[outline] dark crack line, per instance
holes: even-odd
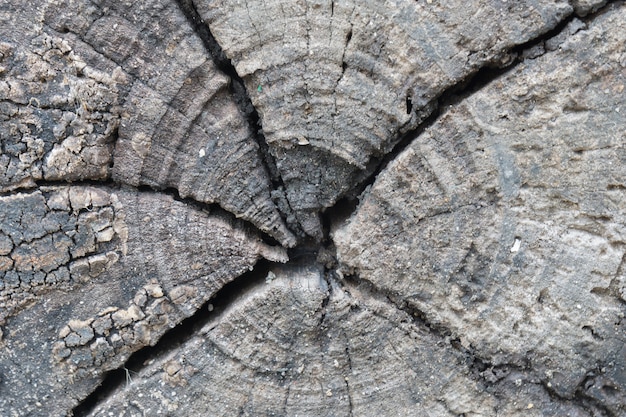
[[[508,375],[512,369],[522,372],[530,368],[529,364],[520,365],[507,363],[494,365],[487,360],[478,356],[473,349],[464,347],[461,342],[459,337],[455,337],[452,331],[444,326],[435,324],[429,319],[425,313],[415,306],[399,299],[390,292],[382,290],[369,281],[361,278],[355,274],[349,274],[344,276],[339,280],[343,285],[356,287],[360,289],[362,293],[369,295],[373,299],[383,300],[408,316],[416,327],[434,336],[460,353],[465,362],[475,379],[487,386],[493,385],[507,375],[502,375],[494,380],[492,376],[494,370],[503,370]],[[391,321],[389,317],[379,316],[380,317]]]
[[[129,373],[136,379],[140,378],[141,371],[160,359],[186,344],[189,340],[201,334],[201,329],[207,325],[211,320],[220,315],[242,294],[248,293],[253,287],[264,284],[268,273],[274,264],[266,260],[259,260],[252,271],[241,275],[225,285],[207,301],[192,315],[164,334],[154,346],[147,346],[133,353],[123,365],[104,374],[101,382],[95,390],[75,407],[69,414],[75,417],[85,417],[96,411],[98,406],[103,404],[117,393],[124,390],[127,385],[132,384],[127,378]]]
[[[43,187],[79,186],[94,187],[102,187],[119,188],[119,184],[109,177],[107,178],[98,180],[94,179],[61,180],[48,180],[44,179],[38,180],[33,180],[33,181],[16,188],[11,189],[6,191],[0,192],[0,198],[13,196],[22,193],[30,193],[39,190]]]
[[[357,274],[342,275],[337,271],[344,269],[337,262],[335,249],[332,240],[328,239],[320,244],[312,242],[307,246],[300,246],[289,251],[291,262],[300,263],[316,263],[324,268],[323,277],[329,287],[329,293],[322,303],[321,310],[322,312],[318,327],[323,331],[326,313],[326,307],[332,297],[332,288],[334,283],[362,288],[365,294],[390,304],[410,317],[414,325],[435,336],[458,352],[474,379],[486,387],[493,386],[497,384],[512,372],[518,372],[525,375],[527,380],[532,380],[527,374],[531,368],[531,364],[527,362],[522,364],[508,363],[493,364],[488,360],[479,356],[472,348],[464,347],[459,338],[450,330],[444,326],[433,323],[417,306],[400,299],[392,293],[380,289],[368,280],[360,278]],[[329,224],[324,225],[326,229],[331,228],[335,217],[343,218],[350,209],[351,205],[346,201],[341,205],[333,208],[325,219]],[[349,390],[348,380],[345,388]],[[345,351],[349,355],[348,346]],[[349,398],[350,404],[353,399]]]
[[[289,398],[291,387],[290,385],[287,385],[286,390],[285,396],[284,400],[282,404],[282,409],[283,415],[287,415],[287,410]]]
[[[544,48],[542,55],[558,49],[558,45],[577,32],[567,33],[570,24],[577,18],[586,25],[600,15],[610,10],[614,4],[620,3],[624,0],[613,0],[594,12],[583,17],[578,15],[573,11],[562,19],[554,28],[535,38],[511,48],[507,53],[513,58],[502,66],[497,60],[486,64],[455,84],[445,90],[422,108],[416,109],[410,97],[407,97],[407,106],[411,107],[410,112],[415,113],[422,113],[424,119],[414,128],[402,134],[390,151],[378,158],[372,158],[368,164],[374,167],[369,175],[364,175],[364,179],[351,190],[341,196],[343,200],[352,201],[355,206],[357,197],[363,196],[389,164],[393,161],[421,136],[423,132],[436,123],[446,112],[448,108],[461,102],[475,93],[509,73],[529,59],[527,55],[533,49],[539,47]],[[557,44],[551,48],[545,49],[545,45],[551,41]],[[331,207],[326,211],[334,209]]]
[[[349,383],[349,376],[345,376],[344,379],[347,394],[349,409],[349,416],[352,417],[353,415],[353,407],[354,409],[352,394]],[[350,353],[349,345],[349,341],[346,335],[346,342],[345,351],[347,359],[348,368],[350,372],[350,375],[352,375],[352,361]]]
[[[189,197],[182,198],[177,188],[168,187],[161,189],[155,189],[146,185],[141,185],[137,187],[132,187],[125,185],[120,186],[141,192],[163,194],[168,195],[177,201],[187,206],[203,212],[207,214],[223,218],[232,226],[243,230],[253,235],[255,234],[259,236],[263,242],[271,246],[280,246],[280,243],[274,238],[263,231],[250,222],[246,220],[237,217],[232,213],[223,208],[217,203],[207,203],[199,201]]]
[[[320,318],[319,322],[318,327],[321,331],[325,329],[325,324],[324,324],[327,313],[327,307],[329,303],[332,296],[332,284],[329,275],[330,272],[324,270],[323,275],[323,279],[325,280],[327,287],[327,291],[326,295],[322,301],[320,308],[321,310]]]
[[[122,121],[122,117],[118,115],[118,122],[114,129],[111,132],[109,136],[110,138],[109,146],[110,152],[111,157],[108,166],[108,171],[109,179],[112,175],[115,161],[114,155],[115,153],[115,149],[119,141],[119,128]]]
[[[207,203],[196,200],[192,198],[184,198],[180,196],[179,191],[175,188],[154,188],[148,185],[132,186],[109,178],[105,180],[92,180],[88,179],[75,181],[57,180],[41,180],[35,181],[32,185],[17,189],[0,193],[0,198],[13,196],[20,193],[30,193],[48,187],[84,187],[107,188],[113,191],[123,190],[134,191],[140,194],[156,194],[167,195],[188,207],[214,216],[223,218],[232,226],[236,228],[242,229],[252,235],[258,235],[263,242],[271,246],[280,246],[280,243],[276,241],[273,237],[264,232],[248,221],[237,217],[232,213],[223,208],[217,203]]]
[[[433,323],[428,319],[426,314],[414,306],[410,305],[406,301],[397,300],[394,295],[387,291],[380,289],[368,280],[360,277],[354,274],[344,274],[341,279],[341,282],[350,286],[358,287],[374,298],[387,300],[392,305],[399,310],[407,314],[412,318],[414,323],[420,328],[424,329],[444,340],[449,340],[451,345],[458,350],[455,345],[454,340],[450,340],[453,332],[443,326],[437,325]]]
[[[552,400],[563,403],[571,403],[576,405],[588,412],[593,416],[600,415],[608,417],[619,417],[606,405],[597,399],[590,396],[584,392],[584,387],[590,377],[586,377],[577,388],[572,398],[562,396],[558,393],[543,380],[539,384]],[[600,414],[597,413],[599,410]]]
[[[607,417],[618,417],[609,407],[598,399],[591,396],[585,391],[589,380],[602,373],[601,371],[588,371],[587,376],[577,387],[572,397],[563,396],[556,392],[545,380],[541,380],[531,373],[532,365],[527,359],[523,364],[509,363],[502,363],[494,364],[489,360],[481,356],[472,348],[463,346],[459,337],[446,327],[432,322],[423,311],[417,307],[403,300],[399,300],[392,293],[379,288],[369,281],[354,274],[346,274],[338,281],[343,285],[358,287],[364,293],[375,299],[386,299],[392,306],[408,315],[416,326],[425,330],[449,345],[463,357],[473,379],[480,383],[487,389],[497,386],[505,381],[511,373],[516,372],[523,376],[525,383],[538,385],[556,402],[577,406],[593,415],[603,415]]]
[[[252,102],[244,82],[236,70],[231,60],[227,57],[222,48],[198,12],[192,0],[175,0],[195,32],[199,36],[217,68],[231,79],[230,88],[240,112],[248,122],[251,134],[258,146],[261,159],[271,181],[272,192],[280,192],[285,196],[284,201],[288,201],[284,192],[284,183],[277,166],[275,158],[270,149],[263,133],[260,117]],[[285,212],[277,205],[278,210],[284,223],[288,226],[287,218],[291,213]]]

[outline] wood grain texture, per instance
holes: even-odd
[[[471,370],[460,352],[441,348],[447,344],[425,328],[411,324],[410,316],[392,307],[384,299],[377,299],[362,293],[359,287],[344,287],[331,278],[330,284],[324,279],[322,271],[309,268],[296,267],[271,271],[272,279],[239,298],[216,320],[206,325],[201,332],[182,347],[156,361],[135,377],[141,381],[121,390],[95,411],[93,416],[159,414],[229,416],[284,415],[348,416],[367,415],[441,416],[476,415],[495,415],[497,408],[520,411],[533,401],[541,401],[540,394],[518,392],[519,406],[513,406],[511,399],[499,399],[483,391],[471,377]],[[554,410],[563,413],[576,411],[576,407],[558,406]],[[146,399],[136,400],[140,394],[147,393]]]
[[[115,2],[111,5],[82,2],[42,2],[39,9],[20,8],[19,3],[4,5],[6,12],[19,18],[6,21],[7,36],[0,48],[7,64],[2,85],[3,140],[2,145],[0,191],[33,185],[38,180],[113,180],[134,186],[145,185],[158,189],[174,188],[184,197],[191,197],[201,202],[218,205],[253,224],[288,247],[295,244],[295,237],[286,227],[270,195],[270,181],[248,123],[239,110],[228,88],[229,78],[217,71],[200,38],[193,31],[176,3],[164,0],[153,0],[138,6],[133,2]]]
[[[625,284],[626,234],[626,53],[626,2],[595,0],[552,0],[441,2],[436,0],[341,1],[69,0],[6,1],[0,5],[0,416],[195,416],[620,416],[626,414]]]
[[[199,0],[194,3],[247,85],[250,96],[262,119],[265,136],[284,180],[288,200],[310,235],[320,237],[320,227],[314,219],[319,210],[331,206],[373,170],[375,163],[395,145],[402,134],[414,128],[429,115],[437,104],[437,99],[445,90],[467,78],[481,67],[505,65],[513,60],[512,48],[554,28],[573,9],[567,1],[526,1],[507,4],[502,2],[410,2],[406,1],[368,2],[302,1],[289,3],[260,1],[228,2]]]
[[[0,234],[3,244],[2,285],[0,289],[2,338],[0,354],[2,389],[0,408],[7,414],[29,414],[64,415],[99,384],[103,373],[121,366],[132,353],[159,340],[164,333],[191,315],[229,281],[249,270],[261,255],[278,262],[287,260],[285,252],[262,243],[255,235],[233,225],[231,220],[188,207],[166,195],[105,188],[72,186],[68,187],[43,187],[39,190],[0,198]]]
[[[588,27],[575,20],[571,25],[580,31],[561,43],[545,46],[553,51],[526,61],[510,73],[452,107],[381,174],[347,226],[334,233],[339,256],[346,269],[423,312],[430,322],[450,330],[466,346],[493,364],[511,364],[528,369],[559,395],[569,398],[586,391],[609,405],[615,416],[624,411],[623,346],[625,230],[626,138],[624,115],[626,74],[623,50],[625,32],[612,30],[623,25],[626,9],[621,5],[594,20]],[[608,389],[602,393],[590,382],[601,378]]]
[[[493,369],[483,373],[493,378],[505,373],[506,396],[485,387],[474,364],[462,351],[449,348],[449,339],[438,335],[390,302],[385,295],[374,292],[368,284],[355,285],[309,267],[293,266],[270,271],[271,279],[241,295],[230,307],[182,346],[156,359],[136,375],[137,382],[121,388],[93,411],[92,416],[158,414],[231,416],[279,415],[358,416],[382,415],[387,416],[529,415],[534,416],[586,415],[584,409],[573,404],[556,401],[536,383],[529,383],[522,372]]]

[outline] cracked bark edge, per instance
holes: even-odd
[[[234,214],[223,208],[217,203],[207,203],[196,200],[190,197],[183,198],[177,189],[171,187],[160,189],[156,189],[147,185],[133,186],[115,181],[110,178],[106,180],[91,180],[87,179],[79,181],[49,180],[39,180],[28,186],[18,189],[12,191],[0,192],[0,197],[4,197],[13,195],[24,192],[28,193],[45,187],[68,186],[77,186],[108,187],[112,189],[121,189],[134,190],[140,193],[158,193],[170,196],[175,200],[205,213],[219,216],[227,220],[235,227],[257,234],[267,244],[271,246],[281,245],[275,238],[269,235],[250,222],[244,219],[236,217]],[[277,259],[274,262],[285,262],[289,259],[286,254],[282,261]]]
[[[226,252],[220,254],[216,252],[218,256],[224,256],[225,258],[220,261],[223,264],[228,264],[228,262],[235,262],[240,264],[235,268],[233,268],[233,272],[237,270],[237,274],[233,273],[233,277],[228,277],[228,275],[219,275],[220,265],[216,264],[216,268],[212,268],[217,271],[215,277],[216,279],[214,283],[218,283],[213,288],[218,291],[223,285],[225,281],[229,281],[239,275],[245,272],[248,268],[252,268],[261,257],[264,256],[273,261],[282,262],[286,261],[286,254],[284,248],[281,247],[271,248],[259,240],[258,240],[258,235],[255,233],[250,233],[242,228],[242,223],[233,221],[232,216],[233,215],[227,214],[228,218],[224,217],[225,214],[220,212],[216,213],[211,213],[211,215],[206,215],[200,212],[203,210],[197,208],[181,202],[177,202],[172,196],[164,195],[166,193],[154,193],[150,191],[144,193],[140,190],[134,188],[122,187],[106,187],[106,195],[117,195],[121,196],[123,194],[127,197],[129,197],[125,199],[129,201],[129,206],[136,207],[131,204],[136,200],[132,200],[135,198],[139,200],[143,199],[145,204],[148,204],[147,207],[150,208],[150,201],[146,200],[147,195],[141,195],[144,194],[150,194],[159,199],[153,201],[153,206],[155,201],[164,201],[169,202],[173,207],[176,206],[179,212],[178,221],[180,225],[183,220],[200,225],[200,227],[195,227],[194,233],[196,233],[202,238],[197,240],[200,241],[202,240],[203,235],[206,235],[206,228],[203,228],[202,225],[205,225],[204,221],[210,218],[214,219],[215,223],[218,227],[222,227],[222,234],[226,229],[226,232],[231,231],[235,235],[231,237],[235,239],[235,243],[231,244],[232,248]],[[53,191],[59,187],[61,191],[65,190],[71,194],[71,190],[78,190],[84,188],[88,189],[93,188],[97,191],[95,187],[83,186],[79,184],[78,185],[68,186],[68,183],[62,182],[61,187],[55,186],[59,184],[50,184],[47,186],[43,184],[41,185],[41,189],[36,189],[33,193],[39,195],[40,191],[44,193],[51,190]],[[187,316],[193,314],[196,310],[193,305],[194,301],[190,300],[185,306],[180,309],[175,311],[172,315],[172,320],[184,319],[186,315]],[[237,246],[235,246],[237,239],[245,239],[249,236],[249,243],[250,243],[252,252],[249,253],[245,252],[245,246],[244,248],[243,255],[249,257],[245,259],[243,257],[241,261],[237,261],[237,257],[239,252]],[[60,316],[55,316],[61,325],[67,320],[58,317],[68,317],[69,322],[68,326],[73,326],[72,322],[82,318],[91,316],[90,311],[82,310],[74,315],[75,316],[70,316],[61,314]],[[131,352],[129,353],[127,348],[123,353],[123,355],[119,357],[119,361],[115,364],[116,360],[111,360],[111,363],[103,365],[103,366],[99,368],[103,371],[114,368],[117,368],[119,364],[123,363]],[[177,287],[184,291],[184,288],[188,288],[183,285],[178,287],[176,286],[179,284],[185,284],[178,282],[179,283],[174,282],[174,287],[170,286],[169,290],[165,286],[162,288],[166,288],[166,291],[172,290],[169,294],[172,298],[169,299],[175,304],[182,304],[180,300],[184,301],[181,297],[177,302],[175,298],[178,297],[174,293]],[[61,334],[66,330],[62,330],[66,327],[61,328],[63,329],[56,334],[54,327],[48,327],[43,333],[49,335],[44,337],[50,336],[49,340],[57,340],[57,338],[65,338],[65,336]],[[126,275],[121,277],[121,285],[128,285],[129,290],[132,291],[132,286],[135,278],[131,272],[130,276]],[[106,300],[103,300],[107,297],[94,297],[97,301],[91,311],[100,310],[100,312],[104,311],[101,307],[107,304]],[[204,285],[207,284],[206,290],[206,294],[210,297],[213,295],[209,283],[206,279],[208,275],[204,278],[200,277],[202,281],[198,283],[200,287],[204,288]],[[200,262],[206,259],[213,250],[206,248],[204,251],[204,258],[201,253],[195,253],[199,256]],[[74,201],[71,201],[71,207],[69,207],[64,211],[73,210],[78,213],[79,208],[82,209],[81,202],[76,203],[80,205],[74,206]],[[190,265],[192,263],[193,255],[191,250],[187,255],[183,254],[181,255],[181,259],[186,258]],[[132,264],[137,265],[143,261],[143,258],[137,259],[137,256],[141,257],[141,254],[137,255],[136,251],[133,256],[135,256],[136,259],[128,261]],[[219,245],[219,239],[225,239],[225,235],[216,236],[216,241],[209,241],[210,246]],[[11,320],[11,325],[13,330],[18,329],[21,322]],[[184,213],[186,212],[188,213],[193,212],[194,215],[187,217],[181,217],[180,212]],[[155,337],[152,343],[156,343],[160,340],[161,336],[155,333],[154,334]],[[189,295],[183,291],[179,291],[175,293],[183,297]],[[84,366],[81,364],[81,368],[81,373],[84,367],[88,371],[89,371],[91,364],[87,364]],[[45,386],[47,381],[45,381],[45,378],[37,381],[40,385]],[[135,298],[128,303],[131,307],[136,305],[138,302],[134,302]],[[14,193],[12,201],[16,198],[20,202],[20,195]],[[199,298],[198,299],[201,303],[197,304],[198,308],[202,303],[206,301],[208,297],[203,300]],[[182,230],[177,228],[174,223],[174,229],[178,229],[184,233],[186,230],[184,225],[182,228]],[[199,263],[197,267],[192,267],[192,269],[197,270],[203,268]],[[157,211],[150,212],[157,217],[158,218],[160,213]],[[91,206],[84,206],[86,212],[90,212]],[[61,369],[59,372],[64,376],[69,374]],[[11,380],[8,376],[6,380],[3,376],[3,382],[11,382]],[[141,234],[141,225],[135,222],[138,226],[138,233]],[[143,278],[143,273],[138,273],[142,276],[137,278],[135,281],[139,281]],[[32,336],[36,338],[39,337],[39,332],[35,332]],[[151,220],[147,217],[141,220],[143,223]],[[31,343],[31,345],[35,350],[38,343]],[[137,244],[141,245],[141,239],[135,239]],[[115,301],[114,303],[107,303],[117,309]],[[71,379],[71,377],[68,377],[69,385],[74,383]],[[88,395],[92,388],[88,386],[89,390],[83,395]],[[54,413],[65,413],[65,409],[60,411],[58,410]],[[130,349],[133,349],[132,344],[136,342],[134,341],[131,342],[133,343],[129,342]],[[14,367],[15,370],[18,370],[23,366],[21,365]],[[102,184],[97,184],[99,185],[98,190],[103,190]],[[156,235],[152,235],[153,237],[148,239],[153,242]],[[79,323],[81,325],[91,319],[88,319]],[[56,352],[53,361],[62,356],[56,356]],[[12,343],[14,338],[8,338],[9,342]],[[63,378],[61,378],[61,381],[57,382],[62,384],[64,383]],[[71,406],[76,403],[74,401],[70,400]],[[75,292],[74,295],[79,295],[81,292]],[[66,293],[67,297],[71,297],[70,293]],[[28,357],[29,353],[27,351],[24,355]],[[96,373],[99,365],[96,363]],[[220,278],[222,281],[222,285],[219,285]],[[174,273],[170,275],[176,275],[177,272],[173,271]],[[228,245],[222,247],[229,249]],[[194,274],[190,270],[191,274],[190,273],[189,277]],[[87,325],[88,326],[92,325],[90,321]],[[26,196],[30,196],[30,192],[29,194],[23,194]],[[95,379],[92,380],[95,382],[100,382]],[[165,269],[168,270],[169,266],[166,266]],[[77,330],[73,328],[75,327],[71,327],[71,330]],[[81,340],[82,345],[86,344]],[[55,208],[59,203],[55,203]],[[141,213],[137,215],[141,218]],[[233,258],[234,260],[229,260],[228,258]],[[101,284],[105,285],[105,282],[101,282]],[[189,311],[192,307],[194,311]],[[91,333],[93,340],[93,330]],[[78,394],[81,398],[83,394]],[[200,296],[203,294],[201,289]],[[176,241],[176,235],[173,240]],[[123,244],[126,242],[125,240],[121,243]],[[117,263],[115,264],[119,266],[121,264]],[[225,265],[224,268],[229,269]],[[188,293],[193,296],[195,294]],[[139,344],[135,344],[140,348]],[[78,377],[82,378],[82,374]],[[214,223],[209,223],[210,226]],[[123,247],[122,251],[126,250]],[[139,218],[132,221],[139,220]],[[28,321],[28,314],[26,314]],[[174,317],[178,315],[179,318]],[[125,325],[120,324],[121,327]],[[56,343],[55,347],[59,345]],[[85,202],[86,205],[89,202]],[[183,236],[187,236],[185,233]],[[219,252],[219,248],[216,250]],[[197,273],[201,275],[201,272]],[[185,276],[189,276],[186,273]],[[9,333],[10,336],[13,333]],[[78,401],[78,398],[74,399]],[[59,401],[65,401],[64,399]],[[77,301],[75,304],[78,305]],[[180,248],[180,243],[178,245]],[[165,330],[170,330],[166,328]],[[70,368],[70,373],[72,370]],[[184,261],[181,263],[184,264]],[[111,197],[112,199],[115,197]],[[131,253],[133,252],[131,249]],[[256,250],[256,254],[254,253]],[[130,257],[127,259],[131,259]],[[65,388],[67,389],[67,385]]]
[[[156,360],[163,357],[183,345],[193,337],[197,335],[198,331],[216,317],[218,317],[231,302],[242,294],[248,293],[251,289],[263,284],[274,262],[261,259],[257,263],[253,270],[241,275],[222,287],[213,297],[207,301],[191,316],[187,318],[162,336],[154,346],[147,346],[133,353],[123,365],[106,373],[98,387],[87,397],[71,410],[69,414],[75,417],[86,417],[102,402],[129,383],[129,374],[138,373]]]

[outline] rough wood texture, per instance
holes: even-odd
[[[567,1],[527,1],[508,3],[497,1],[419,2],[400,0],[380,2],[336,2],[332,0],[281,2],[253,1],[237,2],[200,0],[195,2],[202,16],[246,83],[251,98],[262,118],[264,133],[286,186],[287,197],[306,233],[321,238],[321,228],[316,218],[320,209],[330,207],[373,170],[373,162],[385,155],[397,142],[401,134],[414,128],[428,116],[436,105],[436,99],[448,88],[465,79],[480,67],[505,65],[512,60],[511,49],[555,27],[573,8]]]
[[[6,22],[6,31],[11,33],[0,47],[4,60],[9,62],[1,88],[5,98],[0,114],[4,115],[0,186],[0,190],[33,185],[36,180],[58,180],[105,179],[111,176],[117,181],[135,186],[148,185],[158,189],[176,188],[182,197],[192,197],[201,202],[216,203],[237,216],[249,221],[287,246],[293,246],[296,240],[283,222],[270,196],[270,182],[248,124],[228,90],[228,77],[217,72],[199,37],[195,34],[177,5],[171,1],[154,0],[145,2],[139,7],[133,2],[115,2],[111,5],[67,2],[44,4],[40,12],[20,7],[20,3],[3,6],[21,19]],[[37,25],[25,33],[26,23]]]
[[[513,389],[514,397],[498,399],[483,390],[472,376],[473,371],[461,353],[447,348],[448,343],[424,327],[412,324],[410,315],[395,308],[383,297],[373,297],[352,286],[343,287],[334,282],[329,285],[319,269],[295,268],[270,271],[272,279],[237,300],[215,320],[209,323],[180,349],[160,358],[135,377],[142,381],[125,389],[94,411],[93,416],[122,415],[153,415],[166,414],[228,416],[232,415],[335,416],[355,416],[496,415],[496,410],[523,412],[530,404],[551,403],[546,393]],[[572,406],[552,405],[552,410],[559,415],[581,411]]]
[[[0,289],[1,324],[3,337],[0,353],[2,393],[0,407],[5,415],[20,414],[63,415],[100,383],[103,372],[122,366],[131,353],[158,341],[161,335],[192,314],[228,282],[251,268],[262,255],[274,261],[286,261],[286,255],[282,250],[266,246],[249,233],[236,229],[227,219],[191,208],[165,195],[101,188],[72,186],[68,187],[42,187],[37,191],[0,198],[0,236],[2,240],[2,279]]]
[[[383,2],[150,0],[141,2],[97,0],[39,0],[31,4],[10,0],[0,4],[0,416],[274,415],[279,416],[626,416],[625,282],[626,236],[626,3],[597,0],[457,1],[453,2],[397,0]]]
[[[626,135],[623,112],[626,105],[624,32],[609,29],[625,24],[626,8],[622,7],[596,18],[588,27],[575,19],[567,32],[579,31],[562,42],[546,43],[546,54],[526,61],[515,70],[452,107],[381,174],[347,226],[334,233],[340,260],[352,271],[406,305],[419,309],[432,324],[448,329],[466,347],[495,366],[524,368],[562,397],[571,398],[579,391],[607,403],[616,416],[624,412],[624,332],[626,212],[626,169]]]
[[[93,416],[122,415],[157,415],[161,414],[229,416],[233,415],[328,416],[370,416],[547,415],[583,415],[580,407],[553,401],[544,390],[511,384],[506,397],[498,398],[483,390],[476,380],[475,371],[461,352],[449,348],[448,342],[434,334],[426,326],[413,324],[410,315],[393,307],[386,298],[370,293],[366,287],[343,287],[331,279],[330,287],[320,270],[297,267],[271,271],[272,280],[245,294],[181,348],[160,358],[135,376],[140,382],[120,390],[94,411]],[[552,414],[536,414],[535,406],[541,410]],[[293,321],[293,314],[302,318]]]
[[[118,110],[124,91],[125,75],[110,62],[101,58],[80,40],[41,29],[41,16],[34,9],[22,10],[21,3],[17,1],[13,4],[4,2],[0,9],[0,95],[2,99],[0,103],[0,192],[33,185],[40,180],[57,180],[106,179],[109,173],[116,131],[119,123]]]

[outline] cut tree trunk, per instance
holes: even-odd
[[[7,0],[0,9],[0,416],[626,416],[626,2],[585,0],[482,1],[388,0],[383,2],[170,0],[123,1],[39,0],[28,4]]]

